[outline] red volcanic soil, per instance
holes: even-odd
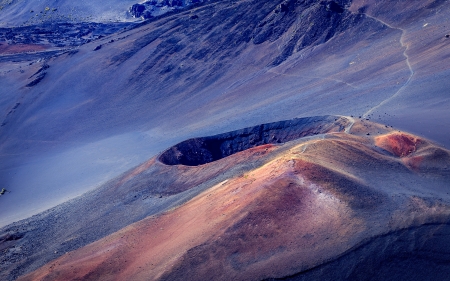
[[[0,42],[0,55],[5,54],[12,54],[19,53],[32,52],[43,51],[49,49],[49,47],[44,45],[35,45],[27,44],[9,45],[5,43]]]
[[[380,147],[390,152],[399,157],[407,156],[417,151],[417,149],[424,143],[421,139],[415,136],[409,134],[403,133],[391,133],[391,134],[380,136],[375,138],[375,144]]]
[[[282,274],[288,261],[300,258],[302,262],[313,265],[322,259],[336,243],[341,246],[336,247],[335,253],[344,250],[349,239],[365,228],[359,220],[351,220],[351,210],[327,193],[316,190],[309,181],[295,175],[298,167],[315,166],[307,163],[297,163],[283,157],[249,173],[217,185],[179,208],[159,217],[152,217],[135,224],[80,251],[68,254],[38,272],[34,273],[22,280],[39,280],[47,278],[51,280],[151,280],[163,279],[172,280],[184,276],[185,280],[211,278],[215,280],[236,279],[242,280],[257,279]],[[179,275],[169,270],[174,267],[179,269]],[[185,270],[193,266],[194,271]],[[229,263],[222,262],[230,259]],[[207,274],[202,276],[199,272]]]
[[[442,183],[436,184],[408,169],[408,163],[397,161],[401,155],[421,153],[431,159],[433,155],[427,153],[434,148],[433,152],[439,149],[428,143],[425,151],[418,145],[426,142],[406,133],[390,133],[373,137],[377,133],[362,128],[379,128],[375,123],[356,121],[355,130],[362,135],[351,135],[344,132],[333,132],[307,140],[292,141],[283,145],[265,145],[242,151],[217,161],[219,164],[252,160],[252,154],[273,153],[271,160],[244,173],[239,173],[207,189],[189,201],[160,215],[148,217],[100,240],[70,253],[67,253],[39,269],[17,280],[263,280],[268,278],[280,278],[322,266],[337,257],[347,258],[373,238],[373,241],[399,230],[430,223],[439,223],[450,218],[450,205],[442,202],[443,196],[437,201],[421,198],[422,191],[430,196],[442,192]],[[448,183],[449,152],[441,149],[442,156],[433,160],[442,166],[434,166],[435,179],[439,177]],[[123,180],[130,180],[153,165],[163,165],[152,160],[124,176]],[[196,167],[175,166],[177,169],[208,169],[217,163],[213,162]],[[385,249],[392,249],[382,242],[374,251],[383,253]],[[409,193],[414,195],[405,195],[404,182],[409,182]],[[369,250],[357,257],[363,259],[372,255]],[[372,144],[391,152],[390,156]],[[340,267],[349,268],[349,264],[354,264],[354,260]]]
[[[416,136],[410,134],[399,132],[394,132],[388,134],[379,136],[375,138],[375,142],[376,146],[380,147],[401,158],[405,165],[417,172],[431,172],[431,171],[444,169],[445,170],[450,168],[450,157],[447,151],[433,145],[427,141]]]

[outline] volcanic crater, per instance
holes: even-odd
[[[448,260],[447,249],[424,262],[417,260],[436,248],[436,244],[448,239],[447,224],[450,219],[450,199],[446,185],[450,179],[450,153],[426,140],[370,121],[341,116],[317,116],[264,124],[213,136],[191,139],[178,144],[94,191],[40,215],[15,224],[4,230],[8,238],[21,233],[20,239],[8,239],[4,247],[16,261],[5,269],[6,279],[33,280],[206,280],[277,280],[303,280],[310,278],[337,280],[343,276],[359,276],[365,272],[380,271],[379,278],[388,278],[391,271],[398,277],[402,270],[389,271],[386,265],[389,260],[398,260],[405,254],[415,256],[407,261],[418,268],[432,262],[443,275],[449,268],[440,262]],[[421,247],[409,248],[395,237],[405,237],[407,245],[420,243]],[[414,166],[410,163],[417,157],[428,159]],[[26,259],[10,249],[19,249],[28,255]],[[431,233],[438,233],[441,238],[435,239]],[[376,252],[376,264],[370,262]],[[58,235],[63,227],[66,234]],[[90,228],[83,227],[88,220]]]
[[[343,132],[350,122],[347,118],[334,116],[318,116],[320,117],[301,118],[265,124],[234,131],[209,137],[195,138],[184,141],[168,149],[159,156],[159,160],[163,163],[169,165],[179,165],[196,166],[212,162],[250,148],[266,144],[276,144],[283,143],[304,137],[333,132]]]

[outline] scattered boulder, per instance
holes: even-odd
[[[141,4],[135,4],[130,8],[130,12],[133,17],[138,18],[142,16],[146,9],[146,6]]]
[[[150,18],[159,16],[168,12],[173,11],[178,9],[182,9],[189,6],[199,4],[209,0],[150,0],[139,4],[135,4],[131,7],[130,7],[129,11],[132,16],[136,18],[148,19]],[[199,18],[194,16],[195,17],[191,19]]]
[[[328,11],[336,13],[340,13],[339,14],[344,12],[344,10],[340,5],[333,1],[329,1],[331,2],[326,3],[326,7]]]

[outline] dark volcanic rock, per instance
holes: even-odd
[[[30,77],[28,78],[30,79],[34,78],[31,82],[26,85],[26,87],[32,87],[36,85],[42,81],[46,75],[47,74],[46,70],[50,67],[47,63],[44,63],[42,67],[35,73]]]
[[[10,28],[0,28],[0,41],[6,41],[9,45],[20,44],[48,44],[59,47],[78,46],[102,37],[116,32],[121,29],[134,25],[129,23],[90,23],[82,22],[78,23],[62,22],[47,22],[42,24]]]
[[[4,243],[5,242],[18,240],[24,237],[25,235],[25,233],[8,233],[0,237],[0,243]]]
[[[43,72],[50,67],[47,63],[44,63],[40,69],[35,73],[31,76],[29,77],[30,79],[37,75],[38,75]]]
[[[333,1],[332,1],[325,3],[327,10],[332,12],[339,13],[343,13],[345,11],[344,8],[337,3]]]
[[[321,2],[312,0],[304,1],[286,0],[280,4],[260,22],[253,35],[255,44],[260,44],[268,40],[273,42],[277,39],[295,24],[296,28],[292,30],[290,38],[283,48],[280,55],[273,61],[272,65],[278,65],[287,59],[294,51],[298,51],[312,45],[316,45],[324,43],[331,39],[335,34],[343,31],[357,22],[359,19],[343,8],[350,5],[351,1],[346,0],[337,2],[331,1],[323,1]]]
[[[47,73],[46,72],[42,72],[38,74],[35,79],[26,85],[26,87],[32,87],[36,85],[43,80]]]
[[[137,18],[142,16],[143,13],[146,9],[145,5],[139,4],[135,4],[130,8],[130,12],[132,16]]]
[[[205,2],[210,2],[207,0],[151,0],[139,4],[135,4],[129,8],[129,12],[133,17],[138,18],[148,19],[154,16],[159,16],[168,12],[174,11]]]

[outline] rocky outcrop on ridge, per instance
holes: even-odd
[[[134,4],[129,10],[130,13],[133,17],[138,18],[147,19],[164,14],[170,11],[174,11],[180,9],[205,2],[207,2],[210,0],[152,0],[150,1],[146,1],[142,3],[138,4]]]

